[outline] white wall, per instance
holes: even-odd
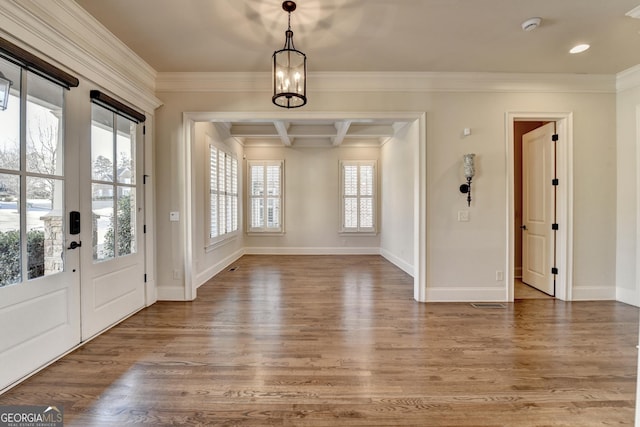
[[[382,255],[409,274],[413,276],[414,248],[414,176],[416,172],[414,168],[414,158],[417,152],[418,142],[418,125],[417,121],[406,125],[396,131],[396,135],[383,145],[381,156],[381,228],[380,250]]]
[[[506,112],[572,112],[574,119],[574,295],[578,298],[615,298],[616,220],[615,92],[569,87],[566,92],[553,87],[548,90],[538,88],[534,90],[472,90],[393,92],[339,92],[319,91],[311,94],[307,111],[356,112],[361,111],[392,112],[425,111],[427,120],[427,269],[426,274],[427,300],[504,300],[506,283],[495,280],[497,270],[506,271],[506,200],[507,170],[505,124]],[[173,171],[182,139],[182,111],[242,112],[275,112],[267,92],[185,91],[174,89],[156,93],[165,105],[157,112],[157,168],[162,171]],[[158,243],[160,247],[172,247],[174,235],[166,218],[171,207],[180,202],[183,192],[178,182],[168,174],[159,182],[158,209]],[[469,222],[457,222],[458,210],[467,209],[465,198],[457,191],[463,177],[461,158],[465,152],[476,152],[477,168]],[[158,263],[158,278],[171,278],[171,269],[183,259],[164,253]],[[462,139],[461,132],[464,127],[472,128],[472,136]]]
[[[207,184],[209,163],[209,144],[213,143],[226,148],[238,158],[239,186],[242,188],[245,175],[243,157],[243,147],[234,139],[226,135],[211,122],[200,122],[195,124],[195,141],[193,155],[195,218],[195,231],[192,236],[192,248],[195,285],[199,286],[221,271],[243,254],[244,236],[243,224],[239,221],[239,230],[236,236],[223,243],[207,249],[207,245],[206,208],[207,199],[206,194],[208,188]],[[244,213],[242,199],[239,199],[239,214],[241,218]],[[178,269],[178,276],[184,277],[183,269]]]
[[[638,176],[639,153],[637,148],[638,142],[638,121],[640,113],[640,86],[634,85],[618,92],[616,104],[617,128],[617,177],[616,210],[617,214],[616,225],[616,299],[629,304],[640,306],[640,289],[638,289],[638,224],[640,212],[638,208]],[[640,75],[640,70],[635,70],[632,74]],[[627,79],[633,75],[625,75],[623,79]]]
[[[326,148],[298,148],[294,146],[290,147],[245,147],[246,160],[284,160],[284,215],[285,233],[281,235],[248,235],[245,239],[246,253],[327,254],[345,253],[350,254],[379,253],[380,236],[352,236],[340,234],[341,213],[339,160],[374,160],[379,162],[380,154],[380,147],[351,147],[345,146]]]

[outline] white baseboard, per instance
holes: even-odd
[[[157,287],[157,301],[186,301],[185,294],[185,289],[183,285],[181,286],[161,286]]]
[[[574,286],[572,292],[572,300],[575,301],[607,300],[616,300],[616,288],[614,287],[581,286]]]
[[[380,255],[380,247],[246,247],[244,249],[244,253],[250,255],[333,255]]]
[[[476,288],[447,286],[428,286],[426,292],[426,302],[506,302],[506,291],[504,287],[480,287]]]
[[[410,264],[401,259],[390,252],[386,250],[381,248],[380,251],[380,255],[393,264],[408,274],[413,277],[414,275],[414,270],[413,265]]]
[[[242,248],[213,265],[196,275],[195,279],[198,288],[216,275],[222,271],[231,264],[239,259],[245,252]]]
[[[618,287],[616,290],[616,301],[617,301],[638,307],[640,307],[640,295],[637,290],[626,289]]]

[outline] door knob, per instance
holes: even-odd
[[[72,241],[67,249],[71,249],[71,250],[75,249],[79,247],[81,247],[82,243],[80,242]]]
[[[526,225],[522,225],[519,227],[523,230],[527,230],[527,226]]]

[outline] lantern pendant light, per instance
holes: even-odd
[[[296,3],[293,1],[284,1],[282,7],[288,14],[288,28],[285,34],[286,37],[283,49],[275,51],[273,55],[273,94],[272,101],[275,105],[286,108],[295,108],[303,106],[307,103],[306,90],[306,55],[300,51],[295,49],[293,41],[293,32],[291,29],[291,14],[296,8]]]

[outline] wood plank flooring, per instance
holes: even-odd
[[[462,303],[418,303],[413,300],[412,279],[379,256],[245,256],[236,263],[237,271],[225,271],[200,288],[195,302],[160,302],[140,312],[0,397],[0,405],[28,404],[64,406],[65,426],[182,425],[263,426],[583,426],[633,425],[638,333],[638,309],[617,302],[584,302],[566,303],[556,300],[522,300],[501,309],[478,309]]]

